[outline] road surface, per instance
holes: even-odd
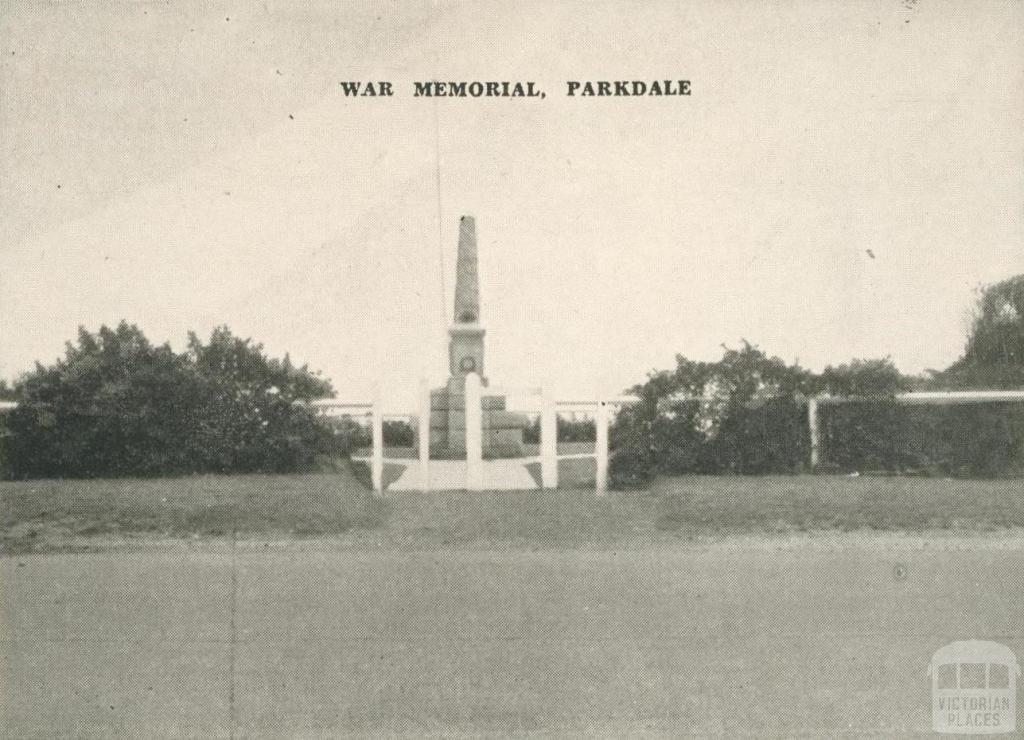
[[[785,737],[929,735],[930,731],[928,660],[935,649],[955,639],[996,639],[1024,657],[1024,548],[1013,538],[939,539],[822,534],[798,540],[753,538],[621,550],[397,551],[341,548],[328,541],[186,545],[94,554],[17,556],[0,559],[2,721],[5,737],[146,736],[536,735]]]

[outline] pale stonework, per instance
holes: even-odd
[[[484,329],[480,321],[479,271],[475,222],[472,216],[463,216],[460,220],[453,321],[449,331],[449,378],[446,385],[431,392],[430,457],[445,459],[461,459],[466,457],[466,415],[465,392],[466,377],[470,373],[479,374],[482,388],[481,402],[482,450],[484,458],[519,457],[523,455],[523,431],[529,420],[523,415],[506,410],[506,398],[502,395],[486,395],[488,380],[484,374]]]

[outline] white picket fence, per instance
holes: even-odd
[[[558,460],[594,458],[596,466],[595,488],[598,495],[605,495],[608,485],[608,463],[609,455],[608,430],[612,410],[635,401],[632,397],[586,400],[558,400],[538,388],[499,388],[487,387],[488,395],[517,395],[534,399],[534,408],[525,410],[540,411],[541,421],[540,456],[520,459],[523,464],[540,460],[542,488],[558,488]],[[384,451],[383,426],[385,414],[382,394],[378,390],[372,399],[351,400],[341,399],[319,399],[310,404],[321,413],[370,419],[372,446],[369,460],[373,490],[379,495],[384,491]],[[479,376],[473,372],[466,377],[466,442],[465,489],[478,492],[484,488],[483,461],[482,397],[483,390]],[[585,412],[594,416],[596,428],[596,443],[594,452],[559,454],[557,443],[557,420],[559,412]],[[419,480],[429,489],[430,473],[429,442],[431,410],[430,383],[423,379],[419,387],[418,414],[406,415],[417,419]],[[0,402],[0,413],[11,411],[17,407],[17,402]],[[403,459],[394,459],[389,462],[405,465],[413,463]]]
[[[487,387],[489,395],[514,395],[533,398],[533,408],[523,410],[541,412],[540,457],[524,458],[524,463],[540,460],[542,488],[558,488],[560,460],[595,458],[595,488],[598,496],[605,495],[608,486],[609,430],[610,420],[617,409],[637,401],[636,397],[624,396],[602,399],[560,400],[538,388],[507,388]],[[371,400],[320,399],[312,402],[313,407],[324,413],[338,412],[342,415],[370,418],[372,449],[369,458],[373,490],[379,495],[384,492],[384,442],[383,437],[384,405],[381,393],[377,392]],[[471,372],[466,381],[466,443],[467,447],[465,489],[472,491],[482,490],[484,481],[483,468],[482,398],[483,390],[479,376]],[[974,390],[970,391],[912,392],[896,394],[892,400],[903,405],[938,405],[980,403],[1024,402],[1024,390]],[[557,442],[557,419],[560,412],[593,414],[596,430],[596,442],[594,452],[559,454]],[[429,381],[422,380],[419,387],[418,414],[407,415],[417,419],[419,480],[429,490],[430,471],[429,444],[431,404]],[[824,394],[806,399],[810,442],[810,466],[812,470],[821,464],[821,441],[820,408],[824,405],[870,400],[863,397],[847,397]],[[17,408],[17,402],[0,401],[0,414]],[[406,465],[414,463],[396,459],[390,462]]]
[[[538,388],[486,387],[487,395],[512,395],[533,399],[532,408],[518,410],[541,412],[540,457],[522,458],[523,464],[540,460],[542,489],[558,488],[559,479],[558,464],[560,460],[595,458],[595,488],[597,495],[604,496],[608,489],[609,426],[613,411],[623,405],[635,402],[635,398],[627,396],[604,399],[578,400],[560,400]],[[479,491],[484,489],[483,430],[482,396],[485,390],[477,373],[469,373],[465,386],[466,436],[465,490]],[[385,461],[383,439],[384,403],[382,395],[378,390],[373,400],[347,400],[325,399],[312,402],[313,406],[326,412],[332,410],[355,416],[369,416],[372,430],[372,447],[369,459],[373,489],[378,495],[384,492],[383,476]],[[559,412],[585,412],[594,416],[596,431],[594,452],[559,454],[557,442],[557,420]],[[418,459],[415,463],[401,459],[389,459],[391,463],[404,465],[417,464],[424,489],[429,489],[430,473],[429,441],[431,411],[430,382],[422,380],[419,387],[418,400],[418,413],[407,415],[417,419]]]

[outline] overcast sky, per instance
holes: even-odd
[[[962,352],[974,288],[1024,271],[1024,3],[905,1],[873,3],[335,3],[8,3],[3,5],[0,198],[0,376],[9,378],[58,356],[78,327],[135,321],[152,340],[182,348],[189,328],[206,334],[219,323],[324,372],[345,397],[364,396],[377,378],[406,398],[424,373],[439,385],[444,379],[459,215],[477,217],[488,374],[496,385],[550,385],[563,394],[614,393],[673,363],[675,353],[712,360],[744,338],[781,357],[815,369],[855,357],[891,357],[904,372],[946,367]],[[412,97],[413,80],[536,80],[546,99],[434,100]],[[595,99],[565,97],[565,80],[690,79],[691,97]],[[390,99],[345,99],[340,80],[391,80],[397,93]]]

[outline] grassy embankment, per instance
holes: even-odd
[[[384,522],[384,508],[353,475],[345,474],[314,474],[306,475],[264,475],[208,476],[156,479],[0,481],[0,552],[90,549],[89,542],[121,537],[174,538],[199,537],[255,537],[280,535],[302,537],[340,534],[357,528],[378,527]]]
[[[839,530],[911,531],[942,530],[977,532],[1024,527],[1024,484],[1019,480],[978,481],[911,478],[765,477],[688,477],[660,480],[644,491],[614,492],[600,500],[586,488],[553,492],[450,492],[388,494],[383,501],[372,498],[364,482],[347,470],[329,474],[278,476],[207,476],[171,479],[0,482],[0,553],[95,549],[121,542],[236,537],[247,540],[341,536],[376,547],[558,547],[621,546],[680,537]]]

